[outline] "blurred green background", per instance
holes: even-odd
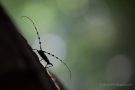
[[[26,39],[33,49],[34,48],[39,49],[39,45],[36,33],[32,24],[30,21],[24,18],[21,18],[21,16],[27,16],[33,20],[38,29],[42,42],[42,46],[44,50],[50,52],[63,59],[68,65],[72,72],[72,80],[69,79],[69,73],[63,64],[56,59],[47,55],[50,60],[54,65],[54,67],[50,68],[52,71],[62,82],[69,90],[133,90],[135,89],[134,85],[135,81],[134,73],[135,67],[134,68],[135,63],[134,58],[135,60],[135,33],[134,29],[135,25],[135,4],[134,0],[0,0],[3,5],[16,25],[20,30],[22,34]],[[45,65],[44,61],[40,62]]]

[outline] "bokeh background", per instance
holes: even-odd
[[[32,24],[29,20],[21,17],[22,16],[27,16],[33,20],[38,29],[41,39],[42,43],[42,47],[44,50],[56,55],[57,56],[67,63],[72,72],[72,77],[70,81],[69,77],[69,73],[65,66],[60,62],[56,59],[52,57],[47,55],[50,60],[54,65],[50,70],[56,75],[69,90],[135,90],[135,76],[134,78],[135,70],[135,36],[135,12],[134,7],[135,9],[135,4],[134,0],[0,0],[0,1],[7,11],[17,27],[21,30],[20,31],[32,48],[39,49],[39,45],[36,33]],[[45,66],[47,64],[43,61],[40,62]]]

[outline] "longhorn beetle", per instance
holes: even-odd
[[[41,50],[35,49],[32,50],[36,50],[41,57],[42,59],[40,61],[44,60],[47,64],[46,65],[46,69],[49,64],[50,66],[49,67],[53,66],[53,65],[49,60],[45,54],[45,53],[49,55],[50,55],[55,58],[61,62],[66,66],[69,71],[70,75],[70,80],[71,78],[71,71],[65,62],[62,61],[64,60],[62,60],[58,57],[53,54],[49,53],[50,52],[43,51],[41,44],[41,42],[39,34],[35,24],[33,21],[33,20],[26,16],[22,16],[22,18],[26,18],[31,21],[36,31],[38,37],[40,49]]]

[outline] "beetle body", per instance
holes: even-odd
[[[37,50],[38,54],[42,57],[43,60],[45,60],[47,64],[53,66],[52,62],[51,64],[50,62],[46,55],[45,56],[44,51],[40,50]]]

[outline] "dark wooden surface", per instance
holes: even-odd
[[[57,90],[57,89],[54,83],[48,74],[46,70],[41,64],[38,59],[37,55],[33,52],[31,48],[28,44],[26,40],[24,38],[18,31],[18,30],[12,22],[5,11],[0,4],[0,90]],[[66,90],[63,88],[62,86],[62,90]]]

